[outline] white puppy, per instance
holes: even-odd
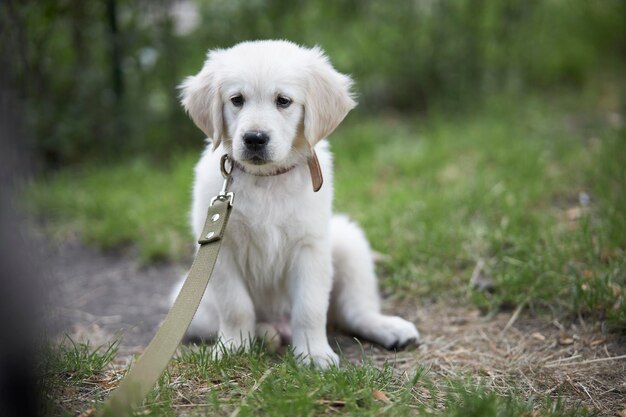
[[[210,51],[202,70],[182,83],[182,104],[197,125],[212,139],[196,167],[191,218],[196,237],[201,233],[210,200],[221,189],[220,156],[227,154],[235,161],[231,189],[235,195],[233,209],[213,276],[190,328],[190,334],[202,337],[214,335],[229,349],[247,347],[258,323],[272,323],[292,344],[295,354],[321,368],[338,364],[338,358],[329,345],[326,332],[327,319],[344,330],[392,349],[416,342],[420,335],[413,324],[399,317],[381,314],[371,249],[362,231],[345,217],[332,215],[332,160],[325,139],[356,104],[351,96],[352,79],[335,70],[319,48],[307,49],[286,41],[257,41],[241,43],[231,48]],[[308,162],[315,149],[325,181],[319,192],[314,192]]]

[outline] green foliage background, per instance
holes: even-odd
[[[33,149],[47,167],[130,154],[168,155],[174,147],[197,147],[202,135],[190,124],[178,105],[176,87],[183,77],[198,71],[208,48],[227,47],[241,40],[263,38],[285,38],[307,45],[320,44],[340,70],[355,75],[361,103],[358,112],[428,112],[437,107],[459,112],[472,107],[491,93],[551,89],[563,84],[580,86],[595,72],[618,65],[626,52],[626,2],[619,0],[508,0],[387,0],[288,1],[272,0],[235,1],[213,0],[195,2],[201,19],[192,32],[180,34],[172,12],[178,2],[115,0],[7,0],[0,5],[0,53],[7,58],[15,92],[25,109],[24,120]]]
[[[336,156],[336,209],[348,213],[363,225],[375,249],[388,256],[378,266],[382,295],[424,301],[442,299],[451,304],[466,300],[487,311],[518,306],[556,318],[580,316],[624,333],[626,326],[626,126],[626,0],[337,0],[333,1],[227,0],[4,0],[0,2],[0,89],[9,79],[8,90],[0,90],[0,104],[15,103],[22,129],[12,143],[28,143],[40,169],[22,194],[30,213],[50,223],[45,235],[55,240],[76,236],[84,243],[106,249],[133,246],[141,262],[188,259],[193,250],[185,213],[189,205],[192,170],[204,137],[179,107],[177,86],[185,76],[198,72],[208,49],[226,47],[247,39],[282,38],[325,49],[337,69],[354,76],[360,105],[332,137]],[[411,380],[400,379],[391,369],[349,365],[324,375],[296,365],[292,356],[278,363],[263,354],[234,355],[218,362],[209,361],[205,344],[196,352],[184,352],[174,365],[186,378],[212,381],[215,390],[204,399],[217,413],[239,403],[240,392],[253,393],[241,407],[241,415],[252,415],[260,410],[291,415],[296,405],[309,414],[338,411],[320,400],[339,398],[345,402],[344,413],[414,415],[417,411],[413,390],[422,377],[419,369]],[[115,354],[115,344],[102,353],[75,343],[52,353],[42,390],[72,397],[86,380],[94,397],[93,375],[100,373]],[[563,411],[540,398],[513,399],[478,390],[471,380],[458,382],[471,389],[450,390],[447,415],[536,415],[587,415],[585,410]],[[154,415],[171,414],[173,398],[183,398],[165,374],[158,399],[148,405]],[[190,5],[195,6],[199,23],[190,31],[181,30],[176,14]],[[480,260],[493,291],[477,291],[468,282]],[[387,407],[371,398],[372,388],[385,390],[394,402]]]

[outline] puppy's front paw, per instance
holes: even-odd
[[[420,335],[414,324],[397,316],[380,316],[376,321],[374,332],[374,341],[380,344],[389,350],[402,348],[408,345],[418,344]]]
[[[294,353],[300,362],[304,364],[308,364],[313,363],[316,369],[325,370],[333,366],[339,366],[339,356],[328,346],[322,348],[312,349],[305,351],[296,347],[294,349]]]

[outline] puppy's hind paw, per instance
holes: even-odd
[[[377,321],[375,332],[373,340],[389,350],[400,349],[411,345],[415,345],[419,343],[420,335],[414,324],[397,316],[381,316]]]

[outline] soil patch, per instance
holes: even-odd
[[[113,339],[121,337],[120,354],[125,355],[141,351],[149,342],[169,309],[168,297],[174,285],[183,275],[185,270],[183,266],[172,264],[164,264],[146,267],[139,264],[131,254],[104,253],[75,243],[67,243],[47,250],[48,271],[50,314],[46,319],[47,330],[53,337],[62,338],[66,335],[77,341],[88,341],[93,346],[99,346]]]

